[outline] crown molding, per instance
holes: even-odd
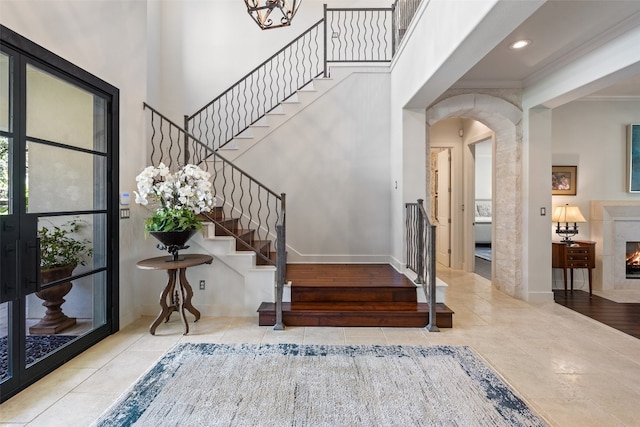
[[[577,101],[591,101],[612,102],[640,102],[640,96],[605,96],[592,95],[590,96],[586,96],[576,100]]]

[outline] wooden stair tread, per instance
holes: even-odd
[[[287,280],[292,282],[292,286],[299,287],[338,287],[399,287],[416,288],[415,284],[405,276],[397,271],[387,264],[323,264],[319,266],[311,264],[287,264]],[[318,268],[322,270],[322,275],[318,276]]]
[[[242,238],[248,237],[252,238],[255,231],[254,229],[237,229],[235,232],[235,234]]]
[[[258,249],[270,249],[271,245],[271,240],[254,240],[252,246]]]

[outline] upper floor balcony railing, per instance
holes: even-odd
[[[343,9],[324,7],[324,17],[294,40],[281,49],[191,116],[185,116],[184,128],[214,151],[225,145],[283,102],[290,98],[295,92],[308,85],[315,78],[322,76],[327,77],[330,73],[330,64],[386,63],[390,62],[421,0],[397,0],[390,8],[359,8]]]

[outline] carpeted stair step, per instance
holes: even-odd
[[[318,326],[351,327],[425,327],[428,323],[429,308],[427,303],[381,303],[331,302],[329,303],[283,303],[283,323],[288,326]],[[273,326],[275,322],[275,303],[263,302],[258,310],[260,326]],[[451,328],[453,311],[444,304],[436,304],[436,325],[441,328]]]

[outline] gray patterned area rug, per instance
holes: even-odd
[[[545,422],[529,408],[513,390],[468,347],[437,346],[421,347],[397,346],[343,346],[283,344],[259,345],[180,344],[166,354],[93,425],[100,426],[413,426],[546,426]]]

